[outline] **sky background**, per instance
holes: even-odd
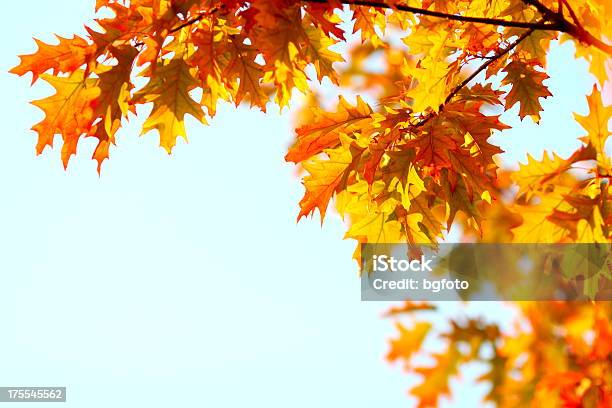
[[[32,37],[50,41],[54,32],[65,36],[82,31],[82,25],[92,18],[94,0],[57,0],[32,3],[4,2],[5,21],[0,27],[2,58],[0,66],[0,113],[3,142],[0,151],[0,323],[0,386],[68,386],[68,407],[264,406],[269,407],[357,406],[411,407],[406,390],[415,380],[384,361],[388,338],[394,334],[393,322],[380,316],[391,304],[361,302],[356,264],[351,259],[355,243],[342,240],[345,227],[337,216],[330,215],[321,229],[318,218],[294,222],[303,190],[293,167],[282,159],[293,136],[291,114],[271,108],[269,113],[224,106],[208,128],[189,121],[190,144],[180,141],[171,158],[159,147],[156,134],[138,137],[140,120],[133,120],[121,133],[100,178],[91,159],[93,140],[82,143],[67,172],[62,169],[58,148],[34,156],[35,134],[29,130],[43,115],[27,102],[50,94],[50,88],[41,83],[30,89],[29,80],[6,73],[18,63],[17,54],[31,53],[35,48]],[[573,61],[571,44],[555,47],[549,60],[549,87],[555,97],[541,103],[545,108],[539,128],[528,119],[518,124],[515,109],[504,115],[505,121],[517,127],[494,137],[507,152],[504,161],[516,164],[528,151],[541,158],[542,149],[553,149],[562,155],[573,151],[582,132],[570,112],[586,113],[586,96],[593,84],[583,61]],[[466,307],[448,302],[434,319],[441,326],[445,315],[484,313],[488,319],[509,322],[513,310],[499,303],[483,303]],[[466,372],[464,382],[453,381],[453,388],[462,390],[460,397],[444,406],[477,406],[485,387],[465,388],[478,369]]]

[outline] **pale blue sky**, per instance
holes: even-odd
[[[66,173],[61,166],[58,149],[34,156],[35,134],[28,129],[43,116],[28,101],[48,94],[50,88],[40,85],[29,89],[29,81],[6,73],[18,60],[15,55],[34,51],[33,36],[49,41],[52,33],[68,35],[79,31],[92,15],[94,1],[60,0],[31,3],[5,2],[5,21],[1,26],[0,109],[3,143],[0,153],[1,194],[0,209],[0,320],[3,326],[0,342],[0,386],[68,386],[68,407],[243,407],[411,406],[405,392],[412,379],[383,361],[389,335],[394,334],[392,322],[379,317],[389,304],[361,303],[356,266],[352,260],[353,242],[342,240],[345,226],[332,214],[321,229],[318,219],[294,223],[302,187],[283,157],[292,137],[291,115],[223,107],[209,128],[189,122],[190,144],[179,143],[172,158],[159,148],[154,133],[139,139],[139,121],[134,121],[119,134],[119,145],[99,179],[90,157],[93,141],[86,142]],[[571,110],[586,111],[585,97],[593,81],[584,75],[585,63],[571,61],[568,43],[551,56],[551,89],[556,98],[547,103],[539,129],[528,121],[496,138],[508,152],[509,163],[549,147],[566,154],[575,146],[580,130],[571,117]],[[469,311],[451,303],[442,306],[447,315],[485,311],[491,320],[511,316],[501,304],[478,304]],[[476,406],[484,388],[478,386],[448,406]]]

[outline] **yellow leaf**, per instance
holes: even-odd
[[[93,102],[100,96],[101,91],[97,84],[97,79],[85,78],[85,70],[77,70],[68,77],[64,78],[47,74],[43,74],[41,78],[53,86],[56,92],[55,94],[46,98],[31,103],[43,110],[46,116],[43,120],[32,128],[38,134],[37,153],[40,154],[46,146],[52,146],[54,134],[61,134],[64,142],[62,149],[62,161],[66,168],[70,157],[76,153],[76,149],[79,138],[90,130],[94,118]]]
[[[406,210],[410,209],[411,201],[416,197],[422,192],[426,190],[424,183],[416,171],[415,167],[411,164],[410,167],[407,179],[398,184],[397,188],[401,195],[401,199],[402,205]]]
[[[366,243],[377,244],[397,243],[402,242],[401,223],[395,220],[389,220],[389,212],[385,212],[374,208],[370,213],[356,220],[346,234],[345,238],[365,238]],[[387,202],[387,210],[392,203]]]
[[[340,142],[340,133],[349,134],[356,130],[366,128],[371,120],[372,108],[358,96],[356,106],[352,106],[347,100],[340,95],[337,112],[331,113],[325,112],[317,108],[313,108],[314,119],[312,123],[306,124],[296,130],[297,135],[297,139],[285,157],[285,160],[297,163],[323,151],[324,149],[336,147]]]
[[[231,39],[227,46],[230,51],[230,58],[223,72],[223,76],[231,80],[234,84],[233,91],[234,101],[236,105],[240,104],[244,98],[248,95],[251,106],[257,106],[265,112],[268,98],[261,86],[261,81],[264,75],[262,66],[255,62],[258,51],[251,46],[242,43],[230,36]]]
[[[587,98],[589,110],[589,114],[585,116],[574,113],[575,120],[587,131],[587,136],[581,139],[586,143],[591,143],[596,150],[598,161],[603,162],[609,160],[605,150],[606,143],[610,133],[608,124],[612,115],[612,106],[604,106],[602,99],[601,94],[594,84],[592,92]]]
[[[465,44],[468,39],[455,39],[453,30],[447,29],[432,30],[428,28],[418,28],[403,40],[408,46],[411,52],[416,54],[425,53],[416,66],[406,66],[405,69],[410,76],[417,80],[417,85],[406,94],[413,99],[412,109],[416,112],[422,112],[430,108],[437,112],[446,98],[454,76],[458,71],[458,65],[449,62],[448,57],[458,48]]]
[[[188,114],[202,122],[206,123],[202,108],[188,93],[199,84],[191,73],[189,67],[182,58],[175,58],[168,63],[159,65],[154,79],[138,93],[148,102],[153,101],[153,108],[149,118],[144,122],[142,135],[152,130],[158,130],[160,137],[160,145],[170,154],[178,137],[186,138],[184,118]]]
[[[610,64],[610,57],[603,51],[591,46],[585,46],[578,42],[575,42],[576,46],[576,50],[575,54],[576,58],[584,58],[589,64],[589,71],[597,80],[602,87],[608,81],[608,74],[607,74]],[[568,36],[564,36],[565,39],[571,39],[572,37]]]
[[[412,328],[408,329],[398,322],[395,324],[399,332],[399,337],[390,341],[390,349],[386,357],[387,360],[392,362],[398,360],[402,360],[407,364],[414,353],[418,352],[423,342],[430,330],[432,326],[429,322],[421,321],[415,324]]]
[[[341,135],[341,139],[342,145],[335,149],[328,149],[324,152],[328,155],[328,159],[324,159],[319,157],[315,157],[308,161],[303,162],[303,167],[310,174],[304,178],[303,183],[306,189],[306,193],[300,203],[301,210],[298,216],[298,220],[302,217],[312,213],[318,207],[322,223],[323,221],[329,201],[337,190],[343,188],[351,170],[351,165],[354,161],[364,150],[359,147],[355,147],[351,139],[345,135]]]
[[[556,183],[565,173],[572,168],[572,165],[578,162],[596,159],[595,150],[591,147],[581,147],[566,160],[553,152],[552,159],[546,151],[543,154],[542,160],[537,160],[529,154],[527,154],[527,164],[519,163],[520,169],[512,174],[512,180],[519,185],[519,194],[527,193],[544,189],[548,185]]]

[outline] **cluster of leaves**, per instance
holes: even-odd
[[[82,136],[98,139],[93,156],[101,167],[123,121],[141,105],[152,104],[152,109],[143,126],[143,134],[156,129],[162,146],[170,153],[178,137],[186,137],[184,119],[188,114],[203,122],[215,115],[218,101],[247,102],[264,110],[272,98],[281,108],[289,104],[293,90],[310,94],[310,80],[327,78],[336,84],[349,82],[356,72],[333,66],[344,58],[331,47],[353,33],[359,33],[365,56],[386,50],[375,62],[397,79],[379,95],[375,109],[358,96],[355,104],[341,98],[336,112],[326,112],[315,103],[310,121],[297,129],[297,139],[285,159],[302,165],[308,174],[303,178],[306,189],[298,219],[319,209],[322,220],[331,199],[337,194],[337,209],[352,220],[347,236],[362,242],[438,242],[460,212],[469,230],[481,233],[483,215],[500,201],[496,155],[503,151],[488,140],[493,133],[507,128],[497,116],[483,113],[497,107],[508,110],[519,103],[519,116],[540,120],[540,98],[551,96],[544,82],[547,51],[552,38],[576,39],[577,55],[585,57],[601,85],[606,80],[605,61],[611,48],[601,40],[610,28],[608,3],[501,0],[380,2],[348,1],[349,15],[339,1],[260,0],[249,2],[234,0],[96,0],[96,10],[104,10],[112,16],[98,19],[86,37],[58,38],[58,44],[38,43],[38,52],[24,56],[12,72],[19,75],[31,73],[34,82],[40,77],[55,87],[56,94],[33,103],[45,112],[45,118],[33,128],[38,134],[37,153],[52,145],[56,133],[63,138],[62,159],[66,167]],[[609,108],[603,108],[598,89],[589,98],[590,116],[577,119],[586,128],[585,147],[566,160],[559,157],[530,160],[512,179],[521,186],[520,213],[528,215],[516,231],[518,240],[566,239],[605,240],[610,239],[609,160],[605,152]],[[586,178],[570,176],[574,164],[585,161],[597,163]],[[146,85],[136,87],[136,76],[148,78]],[[469,85],[483,71],[486,82]],[[385,35],[392,31],[402,44],[395,44]]]
[[[452,398],[450,383],[451,379],[460,377],[461,369],[465,364],[477,362],[484,366],[484,372],[476,381],[488,383],[489,389],[483,402],[492,403],[499,407],[576,407],[600,408],[612,406],[612,323],[609,318],[612,311],[610,302],[591,303],[541,302],[523,302],[518,304],[525,321],[517,322],[513,330],[515,334],[505,335],[498,325],[485,322],[476,318],[466,318],[449,321],[448,330],[434,330],[431,324],[414,317],[435,307],[423,304],[407,303],[400,307],[390,310],[389,314],[397,319],[398,337],[391,340],[387,359],[392,362],[402,362],[405,369],[421,377],[421,381],[411,390],[411,394],[418,399],[418,407],[433,407],[438,405],[442,398]],[[443,349],[426,357],[435,363],[431,365],[419,365],[415,361],[423,342],[433,338],[444,345]],[[408,316],[415,320],[410,327],[404,326],[398,318]]]
[[[338,53],[327,50],[334,42],[319,25],[327,24],[337,32],[322,14],[325,8],[314,5],[304,17],[300,3],[293,1],[256,1],[249,7],[243,1],[147,0],[118,1],[98,0],[95,8],[112,12],[113,17],[97,19],[95,28],[87,27],[88,37],[58,38],[59,44],[47,44],[37,40],[38,52],[21,57],[21,63],[10,72],[20,75],[31,73],[35,82],[40,77],[55,88],[57,94],[33,103],[45,112],[46,118],[34,127],[39,137],[37,148],[39,153],[52,144],[54,135],[59,134],[63,137],[62,157],[65,167],[76,150],[79,138],[89,136],[99,139],[93,156],[101,164],[109,156],[109,146],[115,143],[115,136],[123,120],[140,105],[152,103],[153,108],[143,127],[143,134],[153,129],[159,132],[161,146],[170,153],[178,137],[186,137],[184,121],[186,114],[206,123],[206,116],[215,116],[218,100],[232,101],[237,105],[246,100],[265,111],[271,87],[276,90],[275,100],[281,107],[288,104],[293,89],[307,91],[307,78],[304,71],[308,64],[314,64],[319,77],[327,76],[334,77],[331,63],[342,60]],[[137,75],[148,79],[148,83],[138,90],[134,84]]]
[[[533,238],[557,242],[569,240],[579,242],[609,242],[611,237],[612,213],[612,202],[610,196],[611,161],[604,148],[608,135],[608,121],[612,113],[612,107],[603,107],[599,91],[594,87],[592,94],[588,96],[588,105],[591,113],[587,116],[575,115],[577,120],[588,134],[580,140],[584,143],[569,158],[563,159],[553,153],[552,158],[546,153],[540,162],[529,156],[527,164],[523,165],[512,176],[513,181],[519,186],[519,195],[517,199],[516,210],[523,215],[523,222],[515,231],[517,240],[533,242]]]
[[[98,139],[93,155],[100,169],[129,114],[143,114],[139,106],[151,105],[142,132],[158,131],[161,146],[170,153],[179,137],[186,137],[185,116],[189,114],[205,124],[215,115],[219,101],[246,103],[265,111],[269,104],[287,107],[296,89],[310,101],[285,159],[303,167],[305,192],[297,219],[319,211],[322,221],[334,196],[337,211],[351,222],[346,236],[363,243],[437,243],[453,223],[460,223],[466,238],[489,242],[609,242],[612,238],[611,162],[606,147],[611,110],[600,95],[607,78],[606,67],[612,48],[606,42],[612,35],[612,2],[584,0],[401,0],[395,1],[339,0],[96,0],[96,9],[105,15],[86,28],[87,36],[59,37],[56,45],[37,41],[38,51],[25,56],[11,72],[47,81],[56,93],[35,103],[46,115],[33,129],[38,135],[37,153],[52,145],[56,134],[63,138],[62,159],[65,167],[83,137]],[[567,406],[610,406],[610,309],[604,306],[542,303],[524,306],[533,331],[515,338],[502,335],[498,328],[475,321],[453,324],[447,352],[435,356],[437,367],[417,369],[427,378],[414,392],[423,407],[434,405],[461,363],[478,358],[485,343],[495,350],[487,380],[495,386],[488,398],[501,406],[520,405],[529,398],[548,406],[559,399]],[[541,160],[530,157],[515,173],[498,169],[497,155],[503,152],[490,138],[508,127],[498,116],[518,105],[518,117],[539,122],[542,110],[541,99],[552,96],[546,85],[546,59],[551,40],[574,41],[577,58],[584,58],[597,82],[588,98],[588,116],[575,115],[584,132],[580,147],[566,159],[547,151]],[[403,329],[388,358],[408,361],[430,329],[424,322],[411,331]],[[325,86],[362,94],[353,99],[341,97],[331,113],[314,90],[323,79]],[[590,328],[596,340],[585,338],[580,330]],[[454,349],[455,343],[467,343],[469,352]],[[527,362],[522,362],[521,350],[528,354]]]

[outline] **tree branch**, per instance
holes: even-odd
[[[393,4],[382,1],[360,0],[340,0],[342,4],[380,8],[393,9],[401,11],[410,12],[416,14],[458,21],[479,23],[509,27],[526,28],[531,28],[541,30],[547,30],[558,31],[561,27],[557,22],[551,23],[546,23],[542,22],[536,23],[513,21],[500,19],[481,17],[476,17],[445,13],[401,4]],[[328,0],[304,0],[304,2],[311,3],[328,3]]]
[[[209,10],[205,12],[203,12],[199,14],[195,17],[191,19],[190,19],[178,26],[170,30],[169,33],[174,33],[184,28],[194,24],[198,22],[204,18],[205,16],[213,14],[217,11],[218,11],[218,7],[214,7]]]
[[[564,0],[559,0],[560,14],[562,14],[562,10],[563,4],[565,4],[572,19],[576,25],[579,25],[580,24],[578,19],[574,11],[570,5]]]
[[[537,0],[521,0],[527,5],[535,7],[540,14],[548,21],[553,22],[560,26],[559,31],[564,32],[570,35],[586,45],[593,46],[605,52],[609,55],[612,55],[612,45],[607,44],[595,37],[579,25],[575,14],[566,1],[565,5],[568,9],[572,18],[576,24],[571,23],[570,21],[566,20],[564,16],[551,10],[539,1]]]
[[[367,0],[338,0],[341,4],[391,9],[409,12],[420,15],[424,15],[458,21],[488,24],[509,27],[528,28],[532,28],[536,30],[549,30],[563,32],[567,33],[586,45],[593,46],[605,52],[609,55],[612,55],[612,45],[607,44],[595,37],[578,24],[574,24],[565,19],[563,15],[549,9],[538,0],[522,0],[524,4],[535,7],[545,20],[538,23],[511,21],[501,19],[480,17],[475,17],[446,13],[399,4],[389,3],[385,1]],[[302,0],[308,3],[329,3],[325,0]]]

